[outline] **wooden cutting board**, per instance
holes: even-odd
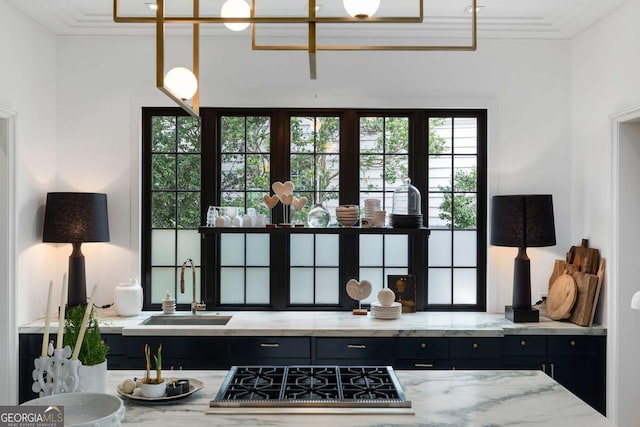
[[[563,260],[555,260],[553,270],[549,280],[548,288],[549,290],[557,278],[561,276],[565,271],[571,275],[577,271],[578,271],[578,266],[570,264]]]
[[[577,290],[577,296],[576,301],[570,316],[569,321],[581,326],[589,326],[591,322],[592,311],[595,305],[594,303],[594,299],[598,283],[598,276],[591,274],[580,272],[575,272],[572,276],[576,282]]]
[[[566,256],[566,260],[567,264],[571,264],[577,266],[579,271],[591,274],[596,274],[599,268],[600,256],[599,249],[588,248],[588,239],[582,239],[581,246],[572,246]]]
[[[546,304],[546,311],[547,317],[553,320],[559,320],[568,318],[577,298],[577,286],[573,277],[568,274],[563,274],[558,277],[550,287],[548,292]]]

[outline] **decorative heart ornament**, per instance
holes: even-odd
[[[306,204],[308,200],[306,196],[303,196],[299,198],[294,197],[292,202],[291,204],[294,208],[296,211],[300,211]]]
[[[280,199],[284,205],[291,205],[291,202],[292,204],[294,198],[293,194],[287,193],[285,194],[283,194],[279,195]]]
[[[276,195],[271,196],[269,195],[263,195],[263,200],[269,209],[273,209],[278,203],[280,198]]]
[[[346,285],[346,291],[349,297],[355,300],[360,301],[366,299],[370,295],[372,291],[372,287],[371,283],[367,280],[358,281],[355,279],[350,279]]]
[[[271,185],[273,190],[276,195],[281,196],[285,194],[293,194],[294,185],[291,181],[287,181],[284,183],[279,182],[275,182]]]

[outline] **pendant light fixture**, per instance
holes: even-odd
[[[347,13],[351,16],[355,18],[364,19],[371,17],[376,13],[380,5],[380,0],[343,0],[343,5]]]
[[[251,14],[251,8],[244,0],[227,0],[223,5],[221,9],[221,18],[250,18]],[[249,27],[250,23],[249,22],[231,23],[225,22],[224,25],[229,29],[233,31],[241,31]]]
[[[189,69],[182,67],[176,67],[167,72],[164,81],[165,86],[177,96],[184,101],[191,99],[198,89],[198,82],[194,74]]]
[[[359,27],[368,23],[383,24],[420,24],[424,22],[424,0],[415,0],[415,12],[408,15],[396,16],[387,13],[382,16],[372,16],[378,12],[380,0],[342,0],[344,8],[350,16],[317,16],[318,5],[316,0],[307,0],[306,14],[295,15],[257,14],[256,3],[269,3],[269,0],[250,0],[226,0],[221,9],[220,16],[200,15],[199,0],[193,0],[192,15],[167,16],[165,12],[166,0],[154,0],[157,7],[155,16],[125,16],[120,14],[120,3],[130,3],[134,0],[113,0],[113,18],[116,23],[139,23],[156,24],[156,86],[192,116],[199,117],[199,54],[200,24],[223,24],[231,30],[240,31],[251,25],[251,50],[284,51],[302,51],[308,53],[310,79],[316,79],[316,54],[320,50],[344,51],[475,51],[477,47],[477,0],[472,0],[470,23],[470,42],[466,44],[451,44],[403,45],[399,44],[377,45],[330,44],[319,44],[317,36],[318,27],[326,24],[352,24],[357,23]],[[165,57],[165,24],[190,24],[192,28],[193,62],[192,73],[188,69],[172,70],[165,75],[164,69]],[[307,25],[307,42],[300,44],[261,44],[257,42],[256,28],[263,24],[300,25]],[[191,106],[184,101],[191,99]]]

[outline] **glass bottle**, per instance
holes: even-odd
[[[317,180],[316,191],[314,195],[315,203],[313,207],[309,212],[307,216],[307,223],[310,228],[326,228],[330,221],[330,215],[328,211],[319,200],[319,180]]]

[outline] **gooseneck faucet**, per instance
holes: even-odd
[[[195,265],[192,259],[189,258],[182,264],[180,278],[180,292],[185,293],[184,273],[188,264],[190,266],[192,273],[192,296],[191,311],[193,315],[197,314],[197,311],[205,309],[205,305],[197,303],[196,298],[196,274]]]

